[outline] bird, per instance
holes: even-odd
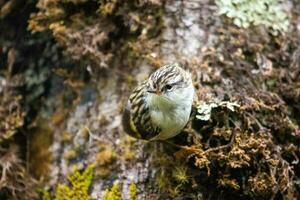
[[[172,63],[174,64],[165,65],[159,68],[149,76],[149,78],[136,87],[131,94],[123,110],[122,123],[125,132],[131,136],[136,138],[150,141],[153,140],[163,141],[173,137],[179,134],[189,121],[194,97],[195,90],[193,85],[191,73],[185,70],[177,63]]]

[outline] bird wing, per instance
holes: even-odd
[[[152,123],[149,109],[145,101],[146,90],[144,84],[141,85],[134,90],[127,103],[124,110],[123,117],[123,126],[125,131],[130,135],[134,137],[143,139],[148,140],[154,137],[160,133],[160,129]]]

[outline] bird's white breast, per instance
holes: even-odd
[[[160,134],[153,140],[166,139],[173,137],[179,133],[184,127],[188,121],[190,116],[193,99],[194,94],[194,90],[193,86],[186,88],[181,89],[183,90],[178,90],[175,92],[167,99],[162,96],[157,96],[153,95],[149,97],[150,111],[151,119],[154,124],[158,126],[161,130]]]

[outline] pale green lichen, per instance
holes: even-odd
[[[272,30],[272,34],[276,35],[280,32],[287,32],[289,25],[289,20],[287,14],[282,10],[278,0],[215,0],[218,7],[218,13],[221,15],[225,15],[228,17],[233,19],[234,24],[240,27],[247,28],[251,25],[257,26],[258,25],[264,25]]]
[[[241,106],[236,102],[234,102],[222,101],[217,103],[215,102],[210,103],[202,102],[197,106],[197,113],[196,118],[203,121],[207,121],[210,119],[211,119],[212,110],[216,108],[226,108],[231,111],[234,112],[236,108],[238,108]]]

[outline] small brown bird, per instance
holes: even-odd
[[[191,74],[183,69],[177,64],[162,66],[150,76],[149,79],[144,82],[133,91],[125,107],[123,115],[123,126],[125,131],[130,135],[137,138],[148,140],[164,140],[176,136],[184,128],[188,121],[190,116],[194,94],[194,89],[192,81]]]

